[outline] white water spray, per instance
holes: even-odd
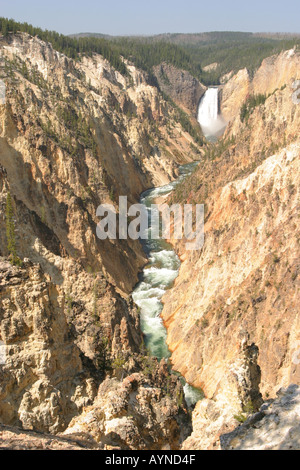
[[[198,110],[198,121],[202,129],[204,135],[208,138],[219,137],[223,132],[226,126],[226,122],[219,113],[219,109],[218,94],[219,91],[217,87],[209,87],[205,93],[200,102]]]
[[[136,287],[132,294],[132,298],[140,310],[141,328],[145,336],[145,343],[151,354],[160,360],[164,358],[166,359],[170,357],[170,352],[166,343],[167,333],[160,315],[162,311],[163,307],[161,300],[166,291],[173,285],[175,279],[177,278],[180,266],[180,261],[177,255],[170,245],[164,239],[150,239],[142,240],[145,251],[148,255],[149,259],[148,265],[144,268],[141,281]],[[169,194],[186,176],[192,172],[198,162],[194,162],[181,167],[181,174],[178,179],[165,186],[146,191],[141,198],[141,202],[148,208],[149,220],[151,224],[151,206],[157,197]],[[190,386],[181,378],[184,383],[184,391],[187,404],[191,406],[204,397],[202,392]]]

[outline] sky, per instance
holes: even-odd
[[[116,35],[147,35],[163,33],[191,33],[213,31],[281,32],[287,32],[300,33],[300,0],[251,0],[247,2],[232,0],[147,0],[64,0],[39,1],[35,0],[0,0],[0,16],[16,19],[16,21],[27,22],[45,29],[54,30],[64,34],[69,34],[83,32],[92,32]]]

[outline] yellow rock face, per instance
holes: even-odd
[[[76,62],[57,52],[49,45],[24,33],[0,38],[0,62],[1,76],[6,83],[5,100],[0,101],[0,249],[1,259],[0,340],[11,345],[11,360],[5,366],[5,378],[0,385],[0,411],[2,422],[13,425],[20,424],[29,429],[57,432],[66,427],[70,419],[92,400],[97,386],[101,380],[101,344],[107,340],[112,354],[130,354],[139,352],[141,340],[138,312],[128,295],[138,280],[138,272],[147,261],[138,241],[100,240],[96,237],[97,207],[104,203],[117,203],[119,195],[128,196],[129,203],[137,202],[141,192],[151,187],[169,182],[175,178],[179,164],[191,161],[197,155],[190,145],[194,141],[182,128],[176,118],[174,109],[162,97],[157,88],[148,84],[144,73],[129,65],[129,77],[121,76],[103,57],[96,55]],[[8,191],[12,198],[17,256],[28,261],[11,276],[6,229],[5,209]]]
[[[226,83],[222,89],[221,112],[224,118],[227,122],[231,121],[238,113],[240,109],[242,103],[244,102],[250,91],[250,78],[247,69],[241,70],[235,75]]]
[[[269,57],[263,61],[260,67],[254,75],[253,80],[250,79],[247,69],[240,70],[237,74],[230,78],[222,88],[221,111],[224,117],[227,121],[231,121],[239,114],[240,108],[249,94],[264,94],[268,95],[284,86],[291,86],[294,81],[300,78],[300,62],[299,53],[292,49],[275,56]]]
[[[300,338],[299,311],[296,300],[299,294],[299,209],[300,147],[299,137],[300,107],[292,101],[294,79],[299,68],[299,54],[290,51],[264,61],[251,84],[244,70],[223,88],[223,110],[233,117],[226,130],[225,139],[234,138],[214,159],[203,161],[193,179],[193,184],[187,185],[186,198],[206,204],[205,243],[201,252],[185,253],[183,243],[176,246],[183,262],[174,288],[165,295],[162,316],[168,331],[167,341],[172,354],[172,365],[193,385],[202,388],[208,398],[224,399],[237,410],[239,402],[243,402],[238,378],[242,378],[244,358],[243,347],[254,345],[258,348],[257,363],[261,371],[254,380],[264,397],[273,396],[280,387],[300,382],[299,362],[294,360]],[[231,99],[230,91],[241,104],[249,89],[270,95],[264,104],[253,109],[247,122],[241,123],[236,101]],[[242,85],[241,91],[233,85],[239,81]],[[278,77],[271,82],[266,76]],[[282,66],[283,72],[277,76]]]

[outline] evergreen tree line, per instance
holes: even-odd
[[[215,63],[219,64],[217,68],[209,72],[202,71],[201,81],[208,86],[211,85],[219,85],[222,76],[232,71],[235,73],[244,68],[247,68],[251,76],[259,68],[263,60],[266,58],[292,48],[300,46],[300,38],[276,40],[271,38],[255,38],[242,38],[238,41],[234,40],[230,40],[204,44],[200,46],[187,45],[183,47],[189,55],[194,64],[201,64],[202,68],[210,64]]]
[[[3,35],[7,36],[11,33],[24,32],[37,37],[46,42],[51,43],[54,49],[73,59],[78,60],[81,54],[90,55],[94,53],[100,54],[111,63],[114,68],[124,75],[128,74],[126,66],[122,60],[121,56],[131,61],[139,68],[149,73],[149,83],[158,87],[157,81],[152,71],[153,66],[158,65],[163,62],[167,62],[175,66],[189,71],[197,78],[201,78],[201,68],[200,64],[194,64],[189,54],[181,47],[167,43],[164,41],[146,44],[137,40],[126,38],[110,40],[104,38],[86,37],[75,38],[63,35],[53,31],[44,30],[26,23],[20,23],[10,19],[0,17],[0,30]]]
[[[0,30],[5,37],[11,33],[24,32],[51,43],[54,49],[75,60],[79,60],[81,54],[91,55],[95,53],[100,54],[111,63],[114,68],[124,75],[128,74],[126,66],[122,60],[122,56],[134,63],[137,67],[148,72],[148,81],[150,85],[159,86],[153,72],[153,67],[165,62],[188,71],[196,78],[206,85],[219,85],[221,76],[233,70],[235,72],[245,67],[252,73],[260,66],[263,59],[287,49],[300,45],[300,38],[292,38],[275,39],[271,37],[258,37],[249,33],[223,32],[207,33],[207,40],[200,39],[197,43],[197,35],[162,35],[158,37],[141,38],[126,37],[106,38],[89,36],[77,38],[65,36],[54,31],[43,30],[26,23],[18,23],[12,19],[0,18]],[[216,70],[208,72],[203,71],[203,67],[214,62],[219,64]]]
[[[121,55],[125,57],[132,62],[139,68],[146,71],[151,75],[154,66],[158,65],[164,62],[171,64],[176,67],[189,71],[196,78],[201,79],[202,73],[201,63],[194,63],[190,54],[181,47],[164,41],[158,41],[151,43],[144,42],[136,39],[126,38],[120,38],[113,41],[118,45]]]
[[[153,72],[153,66],[166,62],[189,72],[207,86],[220,84],[220,78],[225,74],[231,71],[235,72],[246,67],[250,72],[254,72],[260,65],[264,58],[280,52],[300,45],[300,37],[277,39],[270,37],[259,37],[250,33],[222,32],[206,33],[207,39],[203,39],[202,35],[161,35],[157,37],[126,37],[106,38],[89,36],[76,38],[63,35],[53,31],[44,30],[26,23],[19,23],[12,19],[0,18],[0,30],[4,36],[21,31],[51,43],[54,49],[65,54],[72,59],[79,60],[81,54],[92,55],[92,53],[98,53],[108,60],[114,68],[124,75],[128,74],[126,66],[122,60],[121,56],[131,61],[139,68],[148,72],[150,85],[159,86]],[[203,67],[214,62],[220,64],[216,69],[209,72],[203,71]]]
[[[78,60],[81,54],[91,55],[93,53],[101,54],[104,58],[108,60],[114,68],[124,75],[127,75],[127,68],[122,60],[117,46],[103,38],[83,38],[77,39],[66,36],[53,31],[43,30],[41,28],[35,27],[27,23],[20,23],[13,20],[1,17],[0,20],[0,30],[3,35],[7,36],[11,33],[23,32],[39,38],[44,41],[52,44],[53,48],[59,52],[63,53],[70,58]]]

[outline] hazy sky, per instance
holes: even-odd
[[[18,21],[26,21],[36,26],[66,34],[81,32],[97,32],[115,35],[140,34],[154,34],[166,32],[183,32],[190,33],[194,32],[215,31],[290,32],[300,32],[300,0],[251,0],[246,3],[241,1],[227,0],[150,0],[146,1],[140,0],[53,0],[49,1],[25,0],[0,0],[0,16],[12,18]]]

